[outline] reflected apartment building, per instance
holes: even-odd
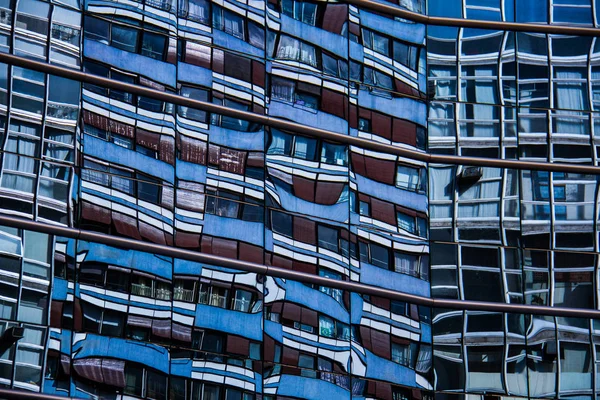
[[[596,175],[431,163],[326,139],[8,64],[0,64],[0,211],[3,215],[254,263],[429,298],[598,310],[598,180]],[[0,387],[75,398],[210,400],[375,399],[391,400],[594,399],[599,395],[600,323],[581,318],[435,308],[324,286],[91,241],[6,226],[0,228],[0,336],[22,326],[23,336],[0,355]],[[360,2],[269,0],[0,0],[0,52],[189,98],[420,153],[597,166],[596,130],[600,125],[600,45],[596,37],[427,25],[386,13]],[[595,28],[600,22],[600,3],[588,0],[397,0],[384,4],[410,13],[449,18]]]

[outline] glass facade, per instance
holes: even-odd
[[[0,213],[37,222],[156,244],[429,298],[597,310],[600,244],[597,175],[429,163],[161,100],[12,65],[0,64]],[[591,399],[600,397],[600,325],[595,319],[434,308],[371,295],[96,242],[18,228],[0,227],[0,338],[13,327],[24,327],[23,337],[5,350],[0,344],[0,387],[82,398],[208,400],[374,399],[391,400]],[[0,52],[221,106],[421,153],[596,166],[600,150],[600,45],[596,37],[425,25],[376,11],[367,4],[289,0],[0,0]],[[434,17],[596,28],[600,22],[600,4],[590,0],[395,0],[386,5]]]

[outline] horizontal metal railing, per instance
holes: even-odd
[[[516,313],[583,318],[600,318],[600,310],[584,309],[517,304],[446,299],[435,299],[396,291],[358,282],[337,280],[282,268],[202,253],[194,251],[95,232],[34,221],[0,214],[0,224],[59,236],[161,255],[176,258],[251,272],[263,275],[287,279],[364,294],[387,298],[429,307],[463,310],[474,310],[494,312]]]
[[[226,107],[208,102],[200,101],[142,86],[122,82],[51,64],[32,60],[19,56],[4,53],[0,53],[0,62],[55,75],[87,83],[106,87],[156,99],[167,102],[249,121],[279,129],[291,131],[309,136],[337,142],[366,149],[395,155],[423,162],[444,164],[478,166],[524,170],[538,170],[558,172],[566,172],[582,174],[600,174],[600,167],[589,165],[496,159],[476,157],[430,154],[410,149],[397,147],[365,139],[342,134],[318,128],[308,126],[282,119]]]
[[[529,32],[549,34],[574,35],[581,36],[600,36],[600,29],[592,27],[560,25],[552,25],[544,23],[527,23],[494,21],[441,17],[435,17],[409,11],[392,4],[373,0],[345,0],[344,2],[366,9],[398,17],[418,23],[427,25],[457,27],[506,31]]]
[[[28,391],[17,389],[10,389],[0,388],[0,400],[62,400],[75,399],[74,397],[70,397],[54,395],[40,393]]]

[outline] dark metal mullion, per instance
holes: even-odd
[[[2,150],[2,154],[0,156],[0,180],[4,177],[3,167],[5,159],[4,149],[8,141],[10,121],[11,119],[12,102],[13,72],[14,66],[7,63],[7,73],[9,77],[7,85],[7,90],[6,105],[7,107],[5,119],[4,137],[0,144],[0,150]],[[16,36],[15,30],[17,15],[17,0],[11,0],[12,12],[12,16],[10,37],[9,50],[10,53],[14,53]],[[20,257],[20,274],[18,280],[18,288],[15,306],[15,320],[18,316],[22,287],[22,257]],[[12,360],[10,382],[9,387],[14,387],[14,383],[16,372],[16,346],[14,346],[13,358]],[[10,349],[9,351],[9,359],[10,357]]]
[[[42,113],[40,137],[38,139],[39,149],[36,155],[41,161],[37,161],[38,165],[37,171],[38,171],[35,182],[34,196],[33,201],[33,216],[34,220],[38,218],[38,197],[40,183],[44,164],[42,160],[44,159],[44,148],[46,132],[46,124],[48,109],[50,90],[50,74],[45,74],[44,80],[45,88],[45,95],[43,101],[43,109]],[[46,62],[50,63],[51,50],[52,42],[51,43],[52,35],[53,15],[55,6],[51,3],[48,19],[48,30],[46,42]]]
[[[129,92],[142,96],[158,99],[162,101],[199,109],[212,113],[250,121],[280,129],[293,131],[302,134],[375,151],[388,153],[424,162],[459,165],[470,165],[500,168],[569,172],[581,174],[600,174],[600,167],[587,165],[569,164],[556,164],[545,162],[513,160],[492,159],[486,158],[431,154],[393,146],[312,127],[281,119],[234,109],[221,105],[191,99],[171,93],[117,81],[46,63],[30,60],[26,58],[8,54],[0,53],[0,61],[10,64],[92,84]]]

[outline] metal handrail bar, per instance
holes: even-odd
[[[556,172],[564,172],[580,174],[600,174],[600,166],[563,163],[554,163],[534,161],[512,160],[449,155],[430,154],[410,149],[398,147],[369,140],[304,125],[283,119],[230,108],[213,103],[196,100],[146,87],[113,80],[60,66],[28,59],[23,57],[4,53],[0,53],[0,62],[34,70],[109,88],[133,93],[137,95],[149,97],[163,101],[249,121],[279,129],[291,131],[306,135],[378,152],[392,154],[405,158],[429,163],[476,166],[522,170],[536,170]]]
[[[386,3],[373,0],[346,0],[344,2],[360,7],[377,12],[402,18],[413,22],[427,25],[494,30],[554,34],[584,36],[600,36],[600,29],[592,27],[560,25],[553,25],[545,23],[528,23],[501,21],[493,21],[469,19],[430,16],[410,11],[389,3]]]
[[[446,299],[438,299],[401,292],[358,282],[337,280],[302,272],[240,260],[207,254],[185,249],[101,233],[45,223],[0,214],[0,224],[79,240],[92,242],[197,262],[225,267],[268,276],[287,279],[369,295],[387,298],[429,307],[462,310],[473,310],[493,312],[532,314],[567,317],[588,318],[600,319],[600,310],[518,304]]]

